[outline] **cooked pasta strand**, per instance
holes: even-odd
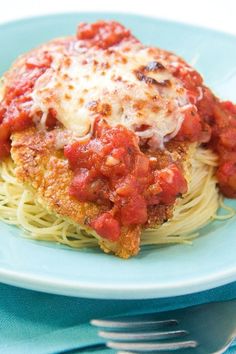
[[[149,245],[167,244],[178,243],[191,243],[192,239],[198,236],[197,231],[214,219],[220,220],[224,220],[235,215],[235,211],[231,208],[225,205],[218,192],[217,183],[215,176],[215,168],[217,165],[217,156],[209,150],[198,148],[192,162],[192,178],[190,182],[188,193],[176,203],[173,218],[156,229],[148,229],[143,232],[142,239],[142,245]],[[15,175],[15,167],[12,160],[8,159],[0,165],[0,219],[10,224],[14,224],[20,227],[24,230],[24,236],[32,239],[58,242],[75,248],[94,247],[98,244],[95,237],[81,229],[80,226],[57,215],[48,212],[35,198],[34,194],[18,181]],[[217,212],[220,206],[227,212],[223,215],[218,215]]]

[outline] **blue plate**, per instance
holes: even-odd
[[[158,248],[144,248],[137,257],[125,261],[110,255],[105,255],[99,250],[89,249],[78,251],[59,245],[33,241],[25,239],[20,236],[21,231],[15,227],[0,223],[1,246],[0,251],[0,281],[27,288],[60,294],[89,297],[93,298],[124,299],[152,298],[181,295],[211,288],[236,280],[236,218],[223,222],[216,222],[203,229],[200,237],[194,241],[192,246],[186,245],[180,245]],[[195,63],[195,67],[202,73],[207,84],[222,98],[236,100],[236,38],[230,35],[210,30],[177,23],[139,16],[120,14],[112,14],[78,13],[33,18],[9,23],[0,26],[0,48],[2,48],[0,59],[0,69],[1,73],[8,69],[14,59],[20,54],[54,37],[67,35],[75,33],[77,24],[81,21],[94,21],[102,18],[120,21],[131,29],[137,37],[147,44],[155,45],[175,52],[183,57],[189,62]],[[236,207],[236,201],[227,201],[232,206]]]

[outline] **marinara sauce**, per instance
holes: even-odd
[[[115,127],[111,127],[102,119],[98,118],[95,122],[93,132],[93,136],[86,142],[77,142],[66,147],[64,151],[65,155],[68,159],[71,167],[74,172],[74,177],[70,187],[70,194],[81,201],[88,201],[107,206],[108,210],[97,218],[91,221],[90,225],[95,229],[98,234],[113,241],[119,239],[121,226],[138,225],[142,225],[146,223],[148,218],[147,208],[151,205],[164,204],[172,205],[177,196],[187,192],[187,184],[181,170],[176,164],[172,163],[166,168],[159,170],[153,168],[149,158],[145,154],[141,152],[138,143],[138,138],[133,132],[121,125]]]
[[[26,59],[23,68],[20,66],[13,72],[14,78],[10,80],[11,84],[5,88],[4,98],[0,105],[0,160],[8,156],[10,152],[10,137],[11,133],[23,130],[34,124],[30,112],[33,102],[31,96],[36,80],[50,67],[52,59],[48,52],[35,52],[35,55],[29,56]],[[54,123],[53,110],[48,116],[47,122],[51,127]]]
[[[176,138],[182,140],[198,141],[215,151],[218,156],[218,166],[216,174],[220,190],[226,197],[232,198],[236,198],[236,105],[229,101],[222,102],[212,94],[212,92],[206,87],[203,84],[201,76],[194,70],[185,69],[181,66],[172,69],[174,75],[181,79],[190,94],[190,99],[198,96],[201,89],[201,98],[194,102],[196,106],[197,110],[188,112],[180,130]]]

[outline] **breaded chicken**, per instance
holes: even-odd
[[[73,173],[69,167],[68,162],[64,157],[62,152],[55,149],[55,139],[58,132],[57,130],[49,132],[39,132],[33,128],[26,131],[12,134],[12,146],[11,155],[17,167],[17,176],[25,185],[33,190],[38,201],[50,212],[55,213],[63,217],[79,224],[85,229],[97,237],[100,245],[106,252],[111,251],[123,258],[127,258],[138,253],[140,240],[140,227],[137,226],[123,229],[118,243],[111,243],[98,236],[88,225],[89,220],[104,211],[104,208],[93,203],[80,202],[75,198],[71,197],[68,192],[73,175]]]
[[[34,128],[29,129],[12,135],[12,144],[11,155],[17,167],[17,177],[29,188],[33,190],[38,201],[50,212],[77,223],[84,229],[98,238],[100,247],[106,252],[111,251],[120,257],[125,258],[138,254],[140,242],[141,226],[122,227],[121,235],[118,242],[111,242],[100,237],[88,226],[89,220],[100,214],[107,209],[95,203],[81,202],[69,195],[68,191],[73,177],[73,173],[69,167],[68,161],[64,156],[62,151],[55,148],[57,136],[62,133],[59,129],[55,129],[49,132],[38,131]],[[156,227],[172,217],[173,206],[157,206],[149,209],[149,218],[145,227]],[[189,146],[185,144],[184,143],[169,143],[169,151],[176,162],[184,162],[186,174],[190,172],[188,163],[189,159]],[[159,156],[160,164],[165,163],[167,151],[153,154],[157,159]]]

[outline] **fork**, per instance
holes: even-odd
[[[107,347],[117,350],[120,354],[159,352],[166,353],[172,351],[178,351],[175,353],[192,354],[215,354],[223,353],[230,345],[236,336],[236,299],[229,301],[211,303],[172,311],[131,316],[119,317],[115,317],[108,319],[92,319],[91,324],[100,328],[98,334],[105,340]]]

